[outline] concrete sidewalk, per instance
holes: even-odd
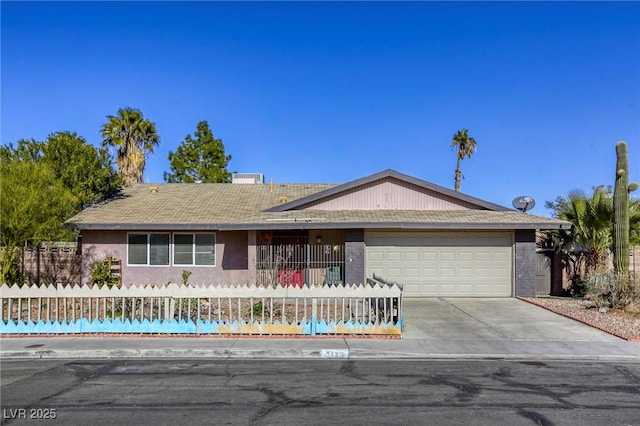
[[[600,360],[640,362],[640,343],[629,342],[516,299],[438,299],[405,299],[403,311],[405,326],[402,339],[344,338],[293,338],[155,337],[27,337],[3,338],[0,344],[0,359],[39,358],[45,359],[76,358],[315,358],[381,359],[386,358],[439,359],[521,359]]]

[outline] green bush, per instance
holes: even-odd
[[[99,289],[106,284],[109,289],[114,286],[118,286],[119,282],[118,278],[111,275],[111,268],[112,264],[110,259],[106,259],[104,260],[95,262],[91,265],[90,270],[90,280],[92,285],[96,285]]]
[[[182,284],[185,286],[188,286],[189,284],[189,279],[192,274],[192,272],[187,270],[183,270],[181,276],[182,280]]]
[[[269,312],[267,308],[264,306],[262,301],[258,301],[257,303],[253,304],[252,309],[253,315],[257,317],[261,317],[263,314],[268,315]]]
[[[10,265],[7,272],[5,276],[5,282],[0,282],[0,284],[4,284],[15,285],[22,287],[25,282],[23,274],[20,271],[17,262],[13,261]]]

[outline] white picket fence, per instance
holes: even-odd
[[[154,332],[161,332],[163,324],[188,322],[200,324],[213,323],[226,326],[215,328],[217,333],[268,334],[289,334],[294,329],[296,334],[307,334],[303,329],[305,324],[320,324],[309,329],[310,335],[327,329],[327,334],[339,334],[337,330],[342,330],[342,334],[399,334],[402,324],[402,290],[396,285],[390,285],[370,279],[366,284],[339,286],[313,286],[268,288],[244,285],[234,286],[216,286],[171,284],[156,286],[125,286],[118,288],[52,285],[44,286],[0,286],[1,315],[0,331],[6,333],[29,332],[48,329],[41,324],[75,323],[81,320],[96,327],[85,326],[84,330],[110,331],[103,325],[115,321],[139,324],[146,323],[155,324]],[[167,328],[176,333],[175,325]],[[15,323],[23,328],[11,328]]]

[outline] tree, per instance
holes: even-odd
[[[96,149],[75,133],[59,132],[49,135],[45,143],[34,140],[19,140],[16,147],[11,144],[0,147],[0,168],[1,214],[0,243],[2,250],[0,257],[0,269],[2,281],[10,280],[12,267],[15,263],[18,247],[37,246],[43,241],[70,241],[76,238],[77,232],[64,226],[64,222],[87,205],[107,198],[120,186],[120,180],[111,163],[107,149]]]
[[[15,161],[34,163],[41,160],[44,155],[44,143],[32,139],[28,140],[24,139],[21,139],[15,148],[12,143],[0,147],[0,159],[3,163]]]
[[[74,207],[76,213],[86,206],[106,199],[121,186],[122,181],[111,164],[111,158],[106,148],[99,149],[87,143],[83,137],[71,132],[56,132],[48,136],[45,142],[40,142],[33,139],[29,140],[19,140],[15,148],[11,143],[1,148],[0,153],[2,162],[25,162],[33,164],[46,163],[62,185],[71,191],[78,201]]]
[[[0,168],[0,214],[2,218],[0,225],[0,279],[2,283],[11,281],[10,272],[15,263],[19,248],[24,245],[37,246],[40,242],[48,240],[71,240],[75,238],[75,232],[62,226],[65,220],[75,213],[76,197],[55,175],[54,171],[45,162],[31,162],[19,161],[2,161]]]
[[[452,148],[457,148],[457,163],[455,173],[455,191],[459,191],[462,175],[460,168],[460,163],[465,157],[470,158],[475,153],[477,146],[475,139],[469,136],[467,129],[462,129],[453,136],[452,145],[451,143]]]
[[[72,132],[58,132],[48,136],[47,140],[43,147],[44,154],[43,158],[46,163],[50,165],[56,176],[66,188],[70,189],[78,201],[75,210],[79,211],[84,207],[106,199],[121,187],[122,180],[111,164],[111,158],[106,148],[97,148],[87,143],[85,139]]]
[[[555,210],[555,216],[559,219],[568,221],[572,223],[572,227],[569,233],[562,233],[562,238],[557,240],[561,249],[578,253],[584,257],[585,274],[600,268],[604,264],[608,252],[612,245],[612,227],[613,207],[610,189],[600,186],[594,188],[592,194],[588,197],[583,191],[575,190],[570,192],[567,198],[558,197],[556,203],[547,204],[547,206]]]
[[[606,260],[608,255],[613,249],[613,195],[611,187],[597,186],[589,196],[582,191],[576,190],[570,192],[567,197],[557,197],[554,202],[546,201],[545,206],[553,211],[553,217],[571,222],[572,226],[570,230],[561,230],[550,232],[557,250],[562,252],[569,267],[570,278],[575,284],[579,284],[582,280],[583,275],[588,275],[606,267]],[[629,223],[630,245],[640,245],[640,199],[631,199],[629,205]]]
[[[171,183],[192,183],[196,181],[211,183],[219,183],[230,182],[231,174],[227,169],[228,162],[232,159],[230,155],[225,155],[223,141],[214,137],[206,121],[200,121],[193,136],[187,135],[182,143],[175,152],[170,152],[168,156],[170,163],[171,173],[164,173],[164,181]]]
[[[140,110],[127,107],[118,109],[117,116],[107,116],[108,120],[101,129],[101,134],[103,138],[102,145],[117,148],[115,161],[118,166],[120,175],[127,186],[142,182],[147,152],[153,153],[160,140],[154,123],[144,118]]]

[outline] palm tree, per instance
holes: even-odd
[[[145,157],[147,152],[153,153],[155,147],[159,142],[159,137],[154,123],[144,118],[140,110],[127,107],[118,109],[117,116],[107,116],[108,120],[100,130],[103,137],[102,146],[117,147],[115,162],[126,186],[142,182],[142,177],[145,165]]]
[[[557,218],[571,222],[572,226],[570,232],[558,232],[556,242],[559,248],[566,253],[573,253],[578,263],[584,265],[578,269],[584,268],[585,275],[595,271],[605,265],[608,252],[611,248],[613,243],[612,230],[613,208],[612,198],[610,192],[607,188],[600,186],[594,188],[590,197],[583,192],[578,190],[571,191],[566,199],[561,200],[558,205],[558,209],[555,213]]]
[[[454,135],[451,146],[457,149],[457,164],[455,172],[455,191],[459,191],[462,174],[460,168],[460,162],[465,157],[470,158],[476,150],[477,146],[475,139],[469,136],[467,129],[462,129]]]
[[[583,291],[583,277],[598,273],[607,268],[607,258],[614,248],[613,231],[613,208],[612,187],[599,186],[594,188],[592,193],[588,195],[579,190],[572,191],[565,197],[559,197],[553,202],[546,202],[546,207],[553,210],[554,217],[571,222],[571,229],[548,231],[544,238],[552,240],[556,247],[562,254],[569,277],[573,284],[575,290]],[[629,204],[630,234],[630,246],[640,245],[640,199],[631,199]]]

